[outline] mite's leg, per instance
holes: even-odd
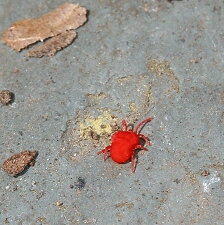
[[[138,149],[142,149],[143,150],[148,151],[148,149],[141,145],[136,145],[133,151],[133,154],[131,155],[132,169],[132,173],[136,172],[135,171],[134,158],[134,151]]]
[[[128,128],[126,120],[123,120],[122,123],[124,130],[125,131],[127,131]]]
[[[138,129],[143,125],[146,123],[151,121],[152,119],[153,118],[148,118],[146,119],[137,125],[137,126],[134,132],[137,133],[138,133]]]
[[[107,146],[106,148],[96,153],[98,154],[98,155],[102,153],[104,153],[104,161],[106,161],[106,156],[108,151],[109,153],[111,146]]]
[[[147,151],[148,151],[148,149],[141,145],[136,145],[134,149],[134,150],[141,149]]]
[[[149,140],[146,136],[142,134],[138,134],[139,137],[143,139],[146,143],[147,145],[151,145]]]

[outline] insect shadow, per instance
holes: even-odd
[[[15,100],[15,94],[13,92],[9,92],[11,93],[11,99],[9,103],[7,104],[12,105],[13,102],[14,104]]]
[[[135,169],[136,169],[138,162],[138,160],[139,156],[138,158],[138,153],[143,150],[144,151],[143,149],[136,149],[134,152],[135,165]],[[144,139],[140,137],[140,145],[144,146],[146,143]],[[151,139],[147,138],[149,141],[150,143],[150,140]]]

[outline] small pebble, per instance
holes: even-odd
[[[56,202],[56,205],[59,206],[63,205],[63,202],[58,202],[60,201]]]
[[[4,90],[0,92],[0,102],[4,104],[5,105],[9,104],[12,99],[12,93],[8,90]]]
[[[33,166],[35,161],[35,157],[37,156],[37,151],[33,151],[33,152],[26,150],[28,151],[24,151],[17,154],[15,154],[9,158],[3,163],[2,168],[8,173],[12,176],[15,176],[20,173],[28,166]]]

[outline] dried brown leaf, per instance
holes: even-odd
[[[28,56],[31,57],[37,57],[39,58],[45,56],[53,56],[56,52],[72,43],[72,42],[76,36],[76,33],[73,31],[65,31],[67,32],[57,35],[59,36],[53,37],[47,41],[42,45],[28,52]]]
[[[19,51],[24,48],[38,41],[42,41],[50,37],[56,36],[68,30],[75,29],[84,24],[86,20],[86,9],[75,4],[69,3],[65,3],[54,10],[38,18],[20,20],[11,25],[8,29],[3,32],[2,38],[2,42],[12,47],[14,50]]]

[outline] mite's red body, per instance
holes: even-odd
[[[138,125],[135,130],[131,129],[128,130],[128,128],[127,124],[125,120],[121,121],[125,131],[119,130],[112,135],[112,141],[111,145],[102,150],[97,153],[98,154],[104,153],[104,162],[106,159],[107,152],[110,152],[110,156],[112,160],[118,163],[124,163],[131,159],[132,163],[132,172],[134,173],[135,169],[134,162],[134,151],[137,149],[142,149],[146,151],[148,151],[145,147],[140,144],[140,138],[142,138],[149,146],[150,144],[148,138],[138,132],[139,128],[146,123],[152,120],[152,118],[147,118],[139,124]]]

